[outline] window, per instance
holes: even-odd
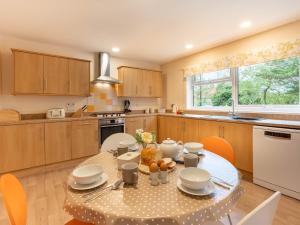
[[[238,103],[242,105],[299,105],[299,58],[289,58],[287,59],[270,61],[270,62],[247,66],[245,66],[238,68]]]
[[[188,83],[190,86],[188,94],[188,106],[193,108],[204,107],[219,107],[231,106],[233,99],[236,107],[251,107],[252,109],[256,107],[261,108],[270,107],[282,108],[300,106],[299,93],[299,78],[300,58],[295,57],[279,60],[275,60],[263,63],[235,68],[226,69],[214,72],[199,74],[195,75],[190,78]]]
[[[197,107],[204,106],[224,106],[231,105],[232,81],[230,69],[226,69],[220,71],[205,73],[199,75],[193,76],[192,86],[193,92],[193,106]]]

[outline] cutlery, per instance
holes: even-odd
[[[226,189],[230,190],[232,188],[228,186],[223,183],[212,179],[212,182]]]
[[[235,186],[234,185],[230,183],[229,183],[226,181],[218,177],[210,175],[212,176],[210,177],[212,177],[219,180],[221,182],[231,187]]]
[[[97,194],[97,195],[85,200],[84,203],[86,203],[96,199],[102,196],[105,192],[105,190],[110,190],[108,191],[113,190],[117,190],[123,182],[123,181],[124,180],[120,179],[116,181],[110,185],[108,185],[105,189],[104,191],[103,188],[100,193]]]
[[[97,189],[85,194],[84,194],[79,197],[85,198],[97,192],[99,192],[107,189],[111,187],[113,183],[111,184],[110,184],[104,187],[97,188]]]

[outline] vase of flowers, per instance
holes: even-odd
[[[135,139],[136,137],[137,143],[138,143],[142,145],[144,149],[145,148],[146,148],[148,144],[155,144],[156,142],[156,135],[154,133],[150,132],[146,132],[142,129],[138,129],[137,131],[136,129]]]

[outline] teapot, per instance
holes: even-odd
[[[171,158],[176,159],[176,158],[178,155],[180,149],[180,142],[175,142],[177,141],[172,140],[169,138],[167,138],[167,140],[162,141],[162,144],[160,144],[159,148],[161,151],[163,155],[163,157],[167,158]]]

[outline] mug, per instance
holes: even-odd
[[[184,160],[184,166],[187,167],[197,167],[199,162],[199,157],[197,155],[189,153],[190,154],[186,154],[183,156]]]
[[[138,164],[133,162],[129,162],[131,163],[126,163],[121,166],[122,172],[122,177],[125,184],[134,185],[138,183]]]

